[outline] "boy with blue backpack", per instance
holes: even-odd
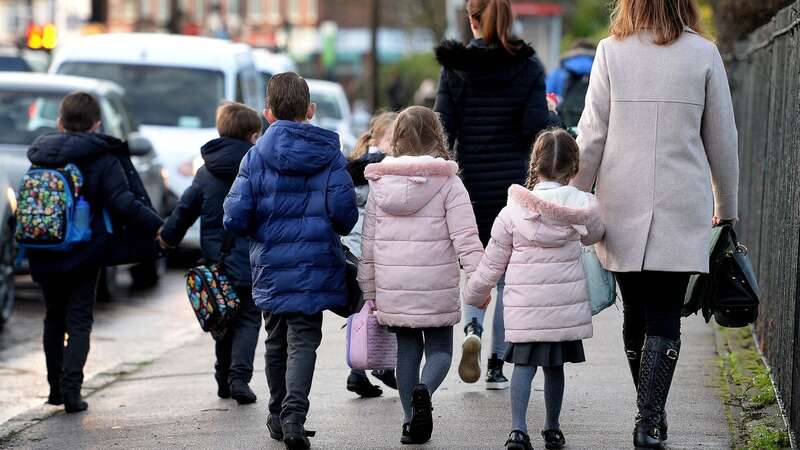
[[[304,79],[293,72],[274,75],[269,82],[266,116],[271,125],[264,135],[246,155],[224,205],[224,228],[251,239],[250,256],[253,278],[253,297],[255,304],[265,311],[266,331],[266,374],[270,392],[268,430],[273,439],[282,440],[288,449],[306,449],[311,446],[304,426],[309,408],[309,397],[316,360],[316,350],[321,342],[322,310],[346,306],[345,257],[340,238],[351,231],[358,219],[355,192],[336,133],[305,123],[314,116],[315,105],[310,102],[309,88]]]
[[[59,132],[41,136],[34,141],[28,152],[28,157],[33,166],[23,178],[20,188],[16,239],[27,252],[32,278],[42,287],[46,308],[43,340],[50,390],[48,404],[63,405],[67,413],[81,412],[89,406],[81,398],[83,370],[88,354],[96,291],[101,267],[120,243],[111,238],[111,223],[124,224],[149,236],[153,244],[162,220],[152,207],[131,164],[126,172],[122,161],[129,158],[127,145],[115,138],[97,133],[101,125],[101,113],[99,103],[88,93],[76,92],[65,97],[60,106],[57,127]],[[128,183],[131,176],[139,181],[134,188]]]

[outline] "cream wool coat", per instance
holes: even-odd
[[[601,217],[606,226],[606,236],[596,249],[602,265],[608,270],[621,272],[654,271],[707,272],[709,231],[713,213],[723,219],[737,218],[739,167],[737,149],[737,134],[728,82],[722,59],[715,45],[687,28],[678,40],[669,46],[656,46],[647,31],[622,40],[607,37],[599,45],[590,80],[585,109],[579,125],[580,172],[571,184],[585,191],[590,190],[595,181]]]

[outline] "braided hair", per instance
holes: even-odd
[[[579,149],[576,141],[565,130],[557,128],[551,128],[541,132],[534,143],[530,160],[526,185],[527,189],[532,189],[541,180],[548,180],[557,181],[565,185],[579,172]]]

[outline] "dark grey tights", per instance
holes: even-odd
[[[444,380],[449,370],[451,364],[453,351],[453,327],[441,327],[420,329],[410,328],[396,328],[396,333],[398,344],[398,352],[396,372],[397,383],[406,423],[410,422],[412,413],[411,402],[413,386],[420,383],[425,384],[432,395]],[[424,351],[425,361],[426,361],[420,377],[420,366]]]
[[[527,420],[527,412],[531,391],[533,379],[536,373],[537,366],[514,364],[511,386],[512,429],[528,433]],[[543,367],[545,385],[544,390],[546,413],[546,418],[544,426],[544,430],[560,429],[559,419],[561,410],[564,390],[564,376],[563,365],[548,367]]]

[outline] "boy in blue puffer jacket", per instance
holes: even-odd
[[[283,441],[289,449],[305,449],[311,447],[304,426],[309,406],[308,398],[313,377],[317,349],[321,341],[322,311],[346,304],[345,259],[339,235],[347,235],[356,223],[358,216],[355,192],[336,133],[305,123],[313,117],[316,106],[311,103],[307,82],[297,74],[289,72],[273,76],[269,83],[266,116],[271,125],[263,136],[243,159],[238,175],[224,203],[224,227],[249,239],[254,301],[265,312],[266,330],[266,372],[270,393],[268,426],[271,438]]]

